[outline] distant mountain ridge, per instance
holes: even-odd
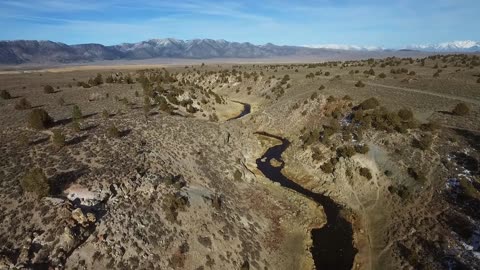
[[[447,42],[437,44],[419,45],[412,45],[407,47],[407,49],[417,50],[421,51],[438,52],[480,52],[480,42],[468,40],[463,41],[459,41]]]
[[[314,46],[281,46],[268,43],[264,45],[255,45],[248,42],[239,43],[222,40],[204,39],[182,40],[171,38],[164,39],[152,39],[136,43],[126,43],[110,46],[106,46],[99,44],[88,44],[68,45],[63,43],[50,41],[24,40],[0,41],[0,64],[11,65],[30,63],[44,64],[49,63],[67,63],[88,62],[106,60],[133,60],[159,58],[180,58],[199,59],[222,58],[264,58],[288,56],[316,56],[323,57],[339,55],[346,56],[358,55],[359,51],[367,52],[369,56],[376,52],[381,53],[396,51],[373,47],[365,47],[342,45]],[[441,44],[437,46],[412,46],[404,49],[410,50],[427,51],[456,51],[467,52],[480,51],[479,42],[463,42],[448,44]]]
[[[106,46],[99,44],[88,44],[68,45],[60,42],[27,40],[0,41],[0,64],[46,63],[60,63],[87,62],[103,60],[166,58],[190,58],[197,59],[220,58],[254,58],[298,55],[321,54],[328,51],[295,46],[279,46],[271,44],[259,45],[254,45],[247,42],[241,43],[222,40],[203,39],[181,40],[170,38],[165,39],[153,39],[136,43],[127,43],[111,46]]]

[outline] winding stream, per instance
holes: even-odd
[[[341,207],[330,198],[322,194],[313,192],[305,188],[284,176],[281,172],[285,164],[281,157],[282,153],[286,150],[290,143],[288,140],[277,136],[262,132],[258,132],[257,134],[281,140],[282,144],[276,145],[270,148],[256,161],[258,169],[270,180],[278,183],[282,186],[302,194],[323,206],[327,219],[327,224],[321,228],[312,229],[311,234],[313,244],[310,251],[311,251],[316,269],[328,269],[343,270],[352,269],[354,257],[357,251],[353,245],[353,234],[352,225],[340,215]],[[273,158],[277,160],[282,164],[277,167],[272,166],[270,162]]]
[[[240,114],[234,117],[227,120],[228,121],[229,121],[241,118],[246,115],[250,113],[251,111],[251,106],[250,104],[237,101],[231,101],[233,102],[241,104],[245,107],[244,108]]]

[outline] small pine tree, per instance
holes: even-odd
[[[72,111],[72,117],[73,121],[79,121],[83,118],[83,114],[82,114],[81,110],[78,105],[74,105]]]
[[[62,134],[61,130],[57,129],[52,131],[53,133],[51,137],[52,143],[56,146],[61,147],[65,146],[66,142],[65,135]]]
[[[25,192],[31,192],[36,194],[39,198],[47,196],[50,194],[50,186],[47,178],[45,174],[42,169],[38,168],[34,168],[25,174],[25,176],[20,180],[20,184],[22,188]]]

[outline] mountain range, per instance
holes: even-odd
[[[407,49],[410,49],[422,51],[443,52],[480,52],[480,42],[467,40],[465,41],[458,41],[448,42],[436,44],[420,45],[416,45],[408,46]]]
[[[262,45],[256,45],[246,42],[241,43],[222,40],[203,39],[183,40],[167,38],[165,39],[153,39],[136,43],[126,43],[110,46],[106,46],[99,44],[88,44],[68,45],[63,43],[50,41],[24,40],[0,41],[0,64],[7,65],[13,65],[29,63],[43,64],[48,63],[69,63],[88,62],[106,60],[133,60],[159,58],[180,58],[199,59],[222,58],[259,58],[307,56],[323,57],[335,54],[347,55],[357,51],[379,52],[406,51],[404,50],[388,50],[377,47],[368,47],[341,45],[280,46],[269,43]],[[425,45],[409,46],[404,49],[425,52],[480,52],[480,43],[472,41],[458,41],[449,43],[443,43],[435,45]]]

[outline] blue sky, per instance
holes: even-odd
[[[138,0],[134,1],[118,0],[0,0],[0,40],[23,39],[35,39],[59,41],[69,44],[86,43],[98,43],[109,45],[125,42],[136,42],[153,38],[172,37],[182,39],[204,38],[221,39],[232,41],[247,41],[256,44],[272,43],[294,45],[319,44],[345,44],[396,48],[412,44],[435,43],[458,40],[480,40],[480,0],[319,0],[298,0],[294,1],[278,0],[217,1],[211,0],[164,1],[160,0]]]

